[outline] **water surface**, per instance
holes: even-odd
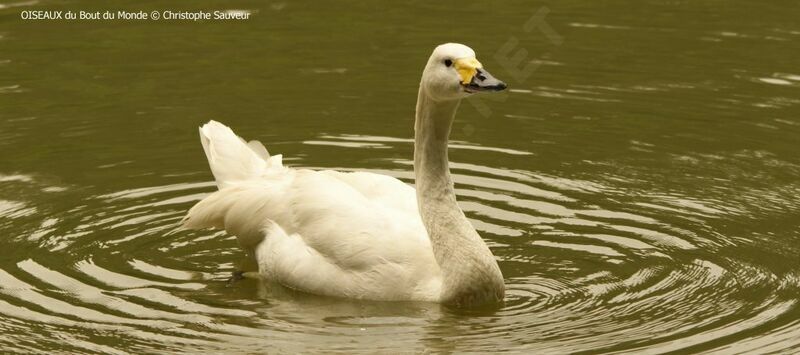
[[[800,352],[800,67],[799,3],[645,1],[631,6],[622,1],[588,2],[412,2],[388,8],[373,2],[193,2],[190,9],[250,11],[251,19],[237,22],[32,22],[19,19],[25,9],[145,11],[171,9],[165,5],[118,2],[113,9],[86,1],[5,1],[0,4],[0,249],[0,347],[5,352],[82,352],[114,353],[223,351],[231,352],[340,350],[374,352],[470,351],[555,352]],[[499,310],[458,311],[423,303],[356,302],[295,293],[251,280],[227,283],[241,254],[234,237],[218,231],[175,232],[176,224],[194,203],[215,190],[195,129],[210,118],[222,121],[250,139],[259,139],[292,166],[364,170],[392,175],[412,184],[413,109],[420,72],[433,46],[449,40],[471,45],[487,69],[510,84],[508,94],[463,103],[454,126],[451,161],[461,206],[496,255],[508,286],[506,302]]]

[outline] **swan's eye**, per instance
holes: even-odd
[[[452,60],[448,59],[445,59],[447,60],[443,60],[445,61],[443,62],[445,66],[449,67],[453,64]]]

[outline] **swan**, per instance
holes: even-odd
[[[259,141],[244,141],[228,127],[212,120],[199,128],[201,143],[219,189],[192,206],[182,221],[182,226],[189,229],[220,228],[235,236],[246,255],[239,270],[247,277],[260,277],[303,292],[346,298],[387,301],[427,301],[466,307],[502,302],[505,290],[503,276],[493,254],[458,206],[448,165],[447,142],[454,116],[461,99],[478,92],[502,91],[507,85],[484,70],[471,48],[461,44],[447,43],[436,47],[425,66],[419,87],[415,121],[414,167],[416,189],[395,178],[374,173],[292,168],[282,166],[282,155],[271,155]]]

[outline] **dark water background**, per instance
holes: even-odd
[[[232,352],[341,350],[347,352],[495,351],[534,352],[799,352],[800,343],[800,2],[662,1],[436,2],[199,1],[187,2],[0,1],[0,347],[5,352]],[[497,257],[509,288],[505,306],[497,311],[459,312],[429,304],[357,302],[285,292],[253,280],[226,283],[241,255],[234,237],[215,231],[170,233],[187,209],[215,189],[195,129],[209,119],[221,120],[249,139],[259,139],[292,166],[354,169],[386,173],[410,182],[414,103],[421,69],[435,44],[458,41],[473,47],[486,68],[511,85],[508,94],[464,103],[455,122],[451,159],[461,205]],[[22,10],[100,11],[245,10],[252,15],[245,21],[25,21],[19,17]]]

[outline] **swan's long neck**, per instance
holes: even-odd
[[[432,243],[434,255],[442,271],[443,283],[442,298],[444,302],[462,305],[471,305],[502,300],[504,293],[504,285],[502,275],[492,253],[471,225],[458,205],[448,165],[447,142],[454,116],[459,104],[460,100],[449,100],[437,101],[431,98],[421,86],[416,109],[414,164],[418,205],[421,216]]]

